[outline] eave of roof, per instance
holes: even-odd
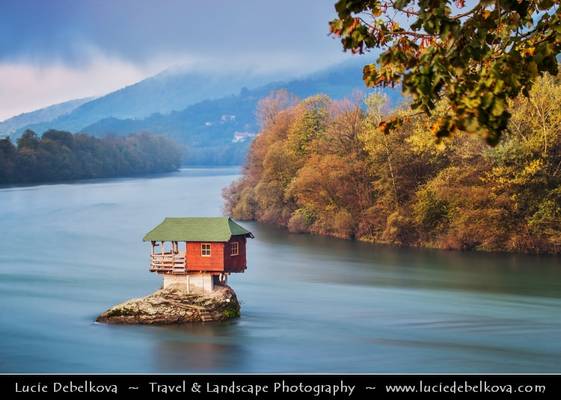
[[[208,242],[228,242],[232,236],[244,236],[254,238],[253,234],[228,217],[186,217],[184,218],[166,218],[157,226],[145,235],[143,241],[165,241]]]

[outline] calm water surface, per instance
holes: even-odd
[[[257,237],[248,243],[248,272],[230,277],[230,281],[242,303],[242,318],[232,322],[170,327],[112,326],[94,323],[95,316],[113,304],[154,291],[161,285],[161,278],[148,272],[149,246],[141,241],[143,235],[166,216],[209,216],[222,214],[221,189],[237,177],[238,169],[189,169],[166,176],[25,187],[0,188],[0,372],[405,372],[561,372],[561,258],[397,249],[327,238],[290,234],[280,229],[253,223],[244,223]]]

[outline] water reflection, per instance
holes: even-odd
[[[179,371],[196,371],[207,372],[227,370],[233,364],[244,365],[245,354],[239,342],[235,340],[238,333],[237,321],[222,323],[190,324],[183,326],[160,327],[163,332],[153,332],[161,336],[152,352],[154,366],[156,371],[164,370]]]
[[[557,297],[561,297],[561,259],[557,256],[537,256],[516,254],[459,252],[428,249],[395,248],[390,246],[376,245],[354,241],[348,241],[309,235],[288,234],[284,229],[254,223],[249,224],[258,235],[258,239],[276,247],[280,257],[287,253],[296,253],[304,256],[306,260],[315,260],[313,270],[301,275],[311,281],[341,283],[357,285],[422,288],[471,291]],[[298,269],[299,274],[307,269],[305,267]],[[316,264],[321,266],[320,270],[315,268]]]

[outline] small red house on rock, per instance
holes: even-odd
[[[246,239],[254,237],[252,233],[241,226],[228,217],[191,217],[187,218],[165,218],[163,222],[146,234],[143,240],[150,241],[152,246],[150,267],[150,271],[163,275],[164,280],[163,284],[164,288],[172,286],[179,287],[189,292],[198,291],[209,292],[213,290],[215,285],[226,283],[228,274],[233,273],[244,272],[246,268]]]

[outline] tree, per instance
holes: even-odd
[[[9,181],[13,177],[16,160],[16,148],[8,136],[4,138],[0,139],[0,182]]]
[[[22,148],[37,149],[39,146],[39,138],[35,132],[31,130],[27,129],[22,135],[18,140],[17,138],[17,145],[19,150],[24,149]]]
[[[322,155],[314,154],[307,161],[292,181],[288,189],[287,194],[295,199],[299,208],[293,215],[290,222],[294,225],[297,220],[299,227],[293,230],[299,231],[304,222],[311,232],[341,237],[349,237],[354,235],[354,227],[360,218],[360,214],[364,205],[361,201],[364,195],[369,193],[369,182],[364,164],[353,158],[351,154],[345,156],[333,154],[326,154]]]
[[[443,248],[561,254],[561,80],[547,75],[538,79],[527,97],[520,95],[508,104],[511,116],[508,130],[498,146],[490,147],[476,135],[455,135],[438,141],[428,127],[446,111],[446,104],[441,101],[430,118],[423,114],[403,118],[403,123],[390,135],[380,134],[379,125],[385,114],[385,97],[375,94],[364,99],[364,105],[351,101],[312,97],[277,113],[263,129],[254,142],[242,178],[225,191],[226,211],[236,218],[252,219],[284,226],[294,232],[304,232],[383,243]],[[396,110],[393,115],[404,115],[404,111]]]
[[[314,140],[324,134],[327,127],[329,114],[329,106],[331,103],[331,99],[324,95],[316,95],[305,99],[297,105],[296,110],[295,118],[288,133],[288,144],[295,156],[300,158],[310,153],[310,147]]]
[[[275,116],[281,111],[293,105],[297,102],[297,98],[292,95],[285,89],[280,89],[259,100],[256,112],[256,116],[262,128],[274,120]]]
[[[65,146],[68,148],[72,148],[74,139],[73,134],[69,132],[51,129],[42,134],[42,140],[44,141],[49,140]]]
[[[8,138],[0,139],[0,183],[41,182],[132,175],[176,170],[181,164],[181,150],[175,142],[163,136],[148,134],[136,134],[123,137],[111,137],[97,138],[84,134],[73,134],[65,131],[49,130],[39,138],[34,131],[28,130],[17,140],[17,149]]]
[[[381,50],[376,64],[365,65],[363,72],[364,81],[369,86],[393,86],[401,83],[404,92],[412,97],[411,109],[432,116],[440,98],[446,99],[447,109],[433,123],[432,130],[437,137],[448,136],[457,131],[478,132],[492,145],[497,144],[503,132],[507,130],[510,114],[507,108],[509,99],[513,99],[521,93],[527,96],[536,78],[547,72],[556,75],[558,66],[556,57],[561,53],[561,0],[483,0],[467,2],[463,0],[337,0],[335,7],[338,18],[330,22],[331,33],[340,38],[344,49],[358,54],[373,49]],[[399,117],[381,123],[385,133],[399,124]]]

